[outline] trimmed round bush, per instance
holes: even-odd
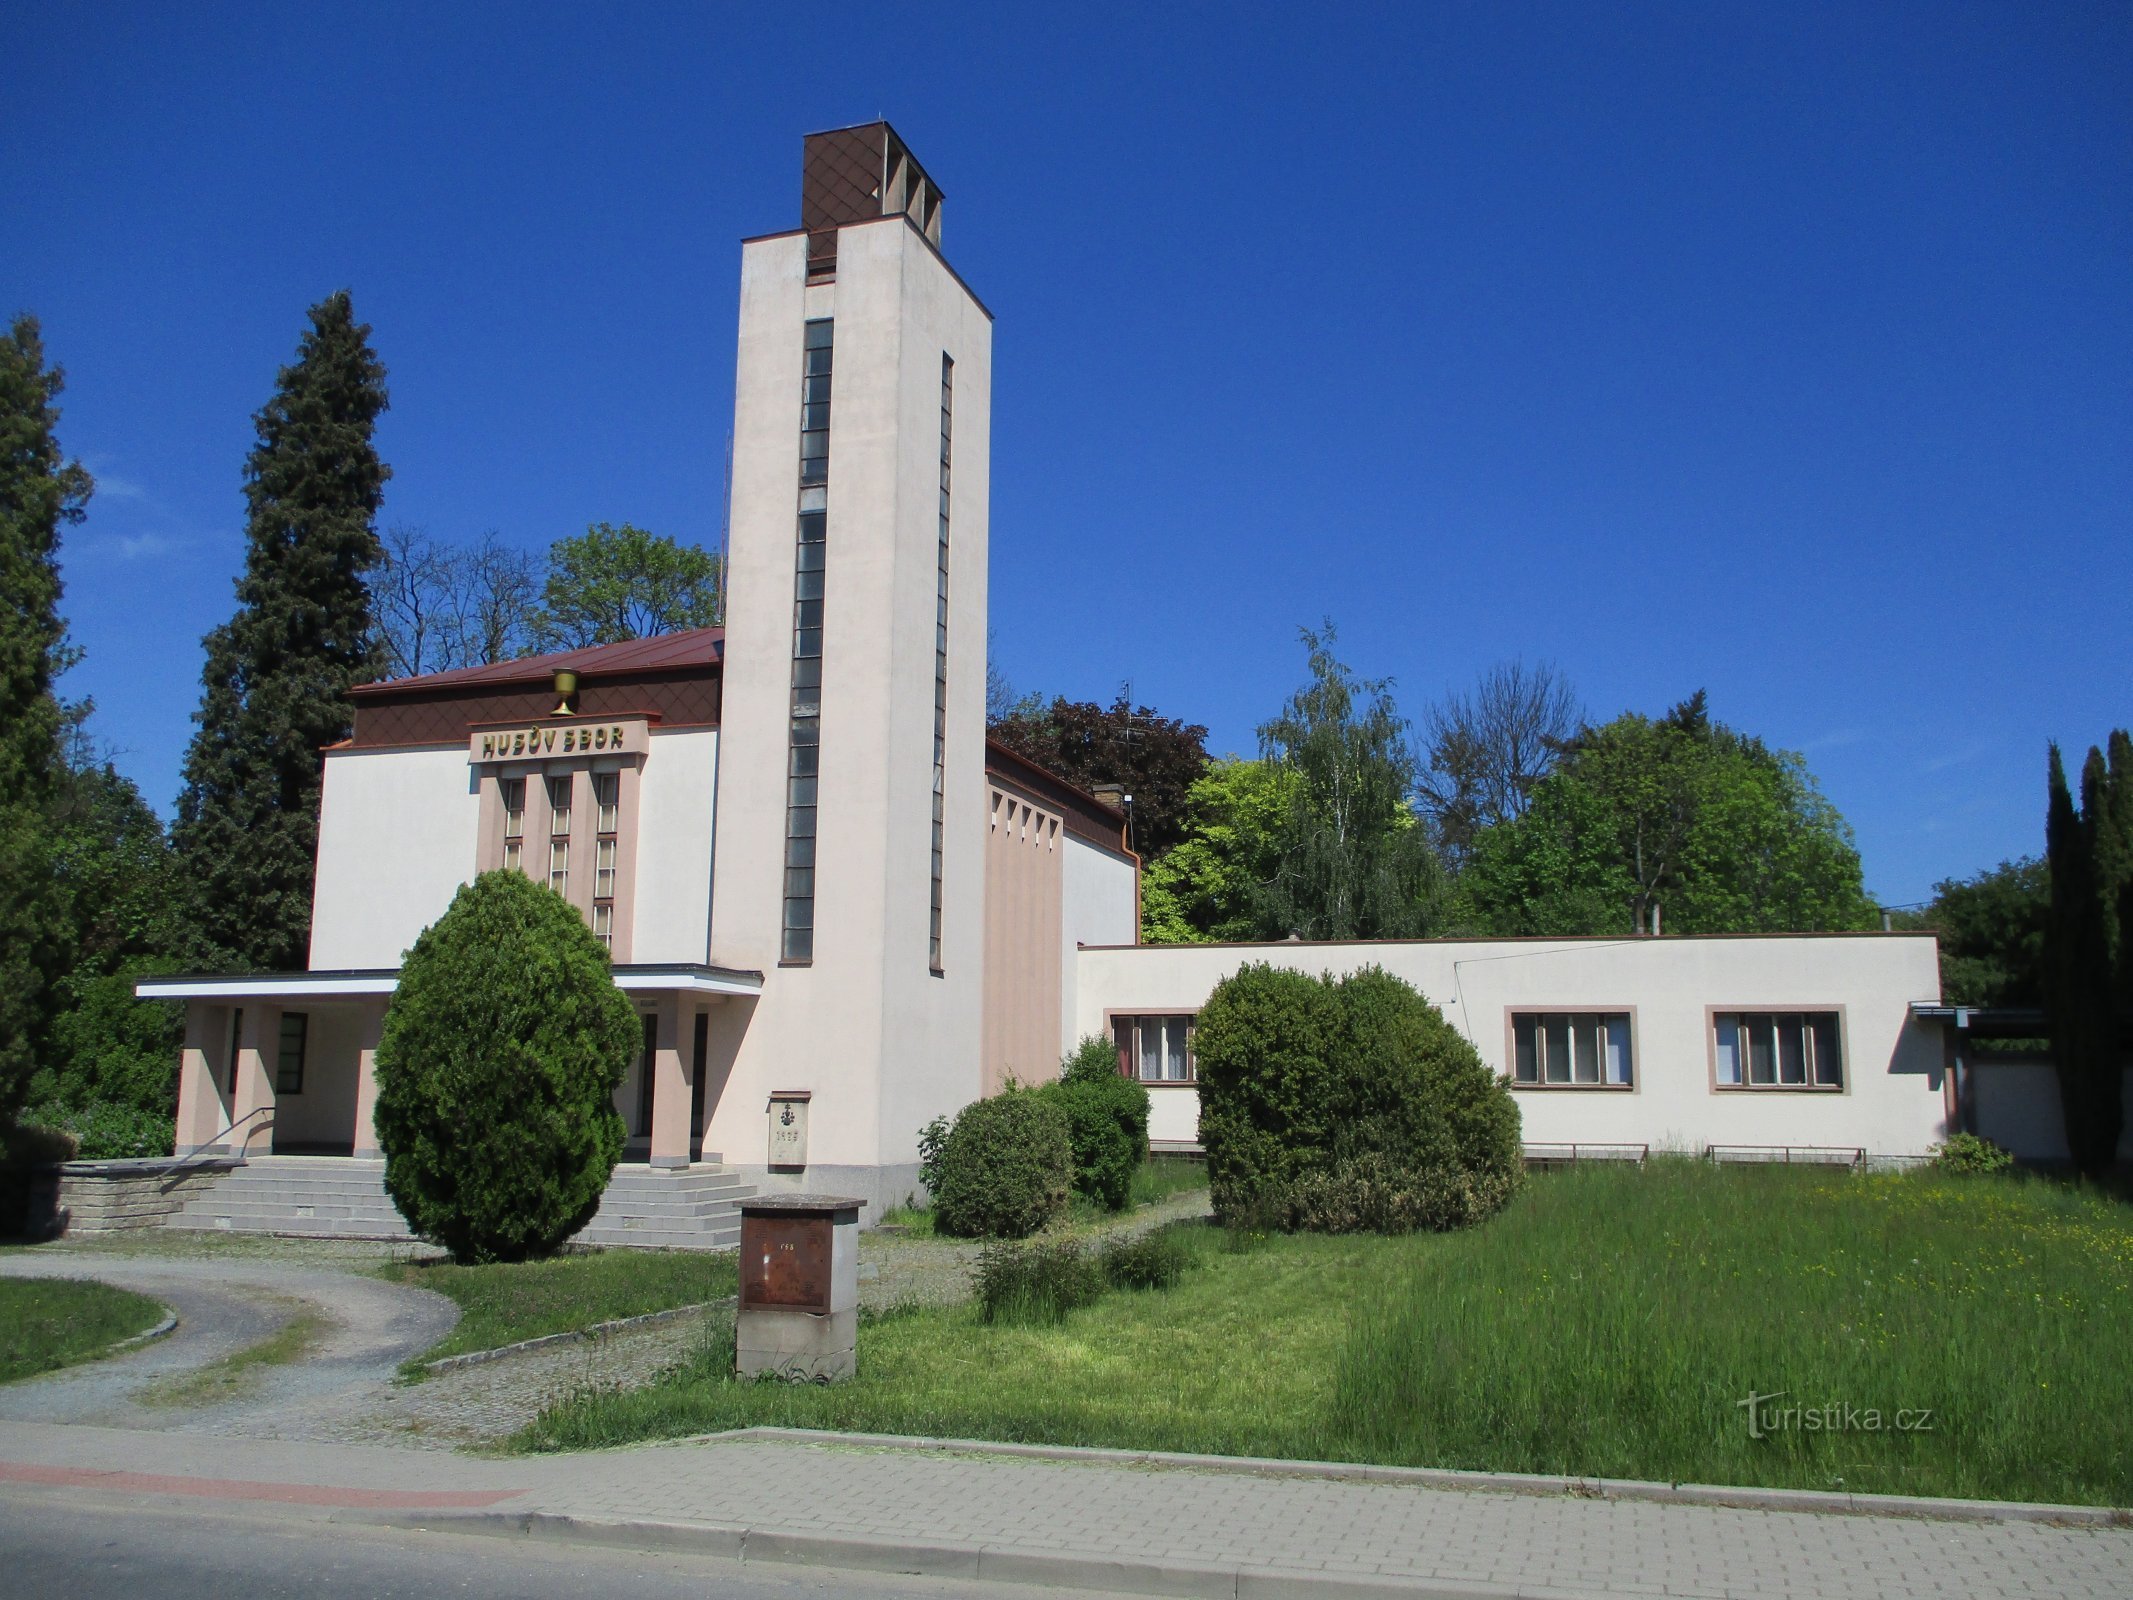
[[[1990,1140],[1974,1133],[1958,1132],[1933,1149],[1932,1169],[1944,1173],[1968,1175],[2003,1172],[2012,1168],[2015,1160],[2010,1153]]]
[[[522,1260],[549,1254],[592,1219],[622,1150],[625,1129],[613,1101],[641,1032],[634,1009],[614,985],[607,951],[564,897],[516,872],[494,870],[460,889],[446,913],[420,936],[406,957],[377,1052],[376,1133],[386,1158],[385,1188],[412,1229],[467,1263]]]
[[[999,1095],[971,1103],[958,1114],[939,1146],[932,1195],[936,1226],[941,1233],[964,1237],[1026,1238],[1065,1207],[1073,1165],[1066,1115],[1054,1101],[1036,1090],[1011,1088]]]
[[[1116,1046],[1100,1037],[1090,1037],[1063,1063],[1061,1078],[1038,1091],[1055,1102],[1065,1115],[1072,1154],[1072,1184],[1074,1192],[1112,1211],[1124,1210],[1130,1201],[1132,1181],[1147,1150],[1149,1096],[1145,1085],[1120,1075]]]
[[[1337,981],[1262,966],[1245,968],[1218,987],[1199,1017],[1196,1051],[1201,1079],[1201,1126],[1218,1218],[1234,1226],[1337,1232],[1455,1228],[1480,1220],[1504,1205],[1522,1177],[1519,1112],[1504,1082],[1489,1072],[1475,1050],[1414,987],[1374,966]]]

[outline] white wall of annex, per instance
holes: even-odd
[[[311,970],[396,967],[418,934],[444,912],[457,888],[474,875],[480,798],[464,745],[446,748],[330,751],[324,763],[310,954]]]
[[[1134,944],[1138,939],[1137,868],[1133,860],[1067,834],[1062,862],[1062,1056],[1071,1052],[1083,1036],[1103,1029],[1084,1026],[1078,1011],[1076,994],[1079,975],[1077,944],[1100,945]]]
[[[630,959],[633,963],[704,962],[707,958],[712,901],[715,802],[720,732],[708,728],[653,732],[641,774],[637,839],[634,858],[634,925]]]
[[[1492,1071],[1508,1071],[1506,1018],[1512,1007],[1633,1011],[1634,1090],[1530,1090],[1517,1092],[1527,1142],[1622,1142],[1698,1152],[1709,1144],[1864,1147],[1872,1155],[1920,1156],[1946,1133],[1939,1030],[1911,1019],[1909,1005],[1939,999],[1936,946],[1931,936],[1826,936],[1174,946],[1084,950],[1079,960],[1075,1026],[1082,1032],[1100,1030],[1106,1012],[1197,1012],[1220,979],[1250,961],[1337,976],[1373,962],[1416,985],[1474,1044]],[[1842,1093],[1715,1091],[1707,1008],[1748,1010],[1842,1009],[1847,1083]]]

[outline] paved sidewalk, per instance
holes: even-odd
[[[1755,1596],[2029,1595],[2119,1597],[2133,1592],[2133,1528],[1874,1517],[1487,1492],[1156,1465],[1024,1458],[729,1437],[574,1456],[475,1459],[381,1447],[184,1436],[0,1422],[0,1493],[10,1481],[313,1506],[356,1515],[537,1533],[783,1561],[1228,1600],[1291,1600],[1342,1593]]]

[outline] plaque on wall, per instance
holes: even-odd
[[[808,1119],[811,1091],[773,1091],[768,1104],[769,1131],[767,1164],[773,1169],[796,1170],[806,1167],[808,1156]]]

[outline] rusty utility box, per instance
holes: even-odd
[[[743,1377],[775,1377],[795,1381],[834,1381],[852,1376],[856,1369],[858,1211],[865,1202],[852,1197],[781,1193],[741,1201],[740,1279],[736,1331],[736,1371]]]

